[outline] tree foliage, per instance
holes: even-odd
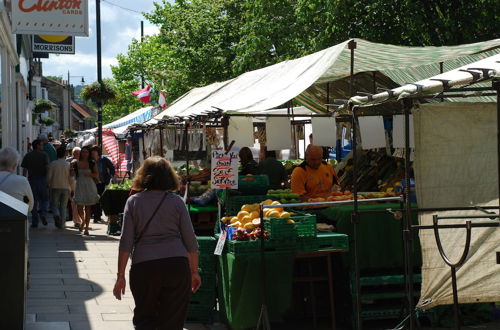
[[[119,97],[105,107],[105,120],[123,115],[142,106],[129,92],[139,89],[141,77],[156,90],[167,89],[170,102],[192,88],[232,78],[244,72],[315,52],[355,37],[375,42],[414,46],[438,46],[477,42],[500,37],[500,7],[497,0],[335,0],[178,0],[173,3],[163,0],[155,5],[154,10],[144,14],[149,21],[160,27],[160,33],[141,42],[134,40],[130,45],[127,54],[118,55],[118,65],[112,69]]]

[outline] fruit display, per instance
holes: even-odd
[[[189,195],[192,196],[197,196],[201,195],[206,192],[209,188],[209,185],[207,184],[203,184],[199,181],[191,181],[189,184]]]
[[[325,197],[309,198],[306,202],[314,202],[337,201],[343,201],[354,200],[354,195],[350,191],[346,190],[343,192],[332,192],[329,196]],[[359,192],[357,195],[358,200],[367,199],[381,198],[386,197],[393,197],[398,195],[394,192]]]
[[[283,204],[292,203],[299,203],[300,201],[300,195],[293,193],[291,189],[284,189],[272,190],[272,189],[267,191],[267,195],[271,196],[278,201]]]
[[[220,221],[228,226],[236,229],[236,233],[232,235],[234,240],[239,240],[259,239],[261,221],[260,214],[260,204],[267,205],[280,205],[280,202],[268,199],[260,203],[248,204],[243,205],[237,215],[223,217]],[[294,220],[290,218],[294,213],[284,211],[283,208],[276,207],[278,208],[265,208],[263,211],[265,221],[271,218],[278,218],[286,220],[286,224],[295,224]],[[269,235],[264,232],[265,238]]]
[[[368,191],[391,192],[395,191],[395,186],[399,183],[404,176],[404,164],[400,158],[393,157],[386,154],[385,150],[381,151],[363,151],[359,157],[357,164],[357,175],[358,191]],[[343,189],[351,189],[354,182],[352,158],[347,161],[341,163],[340,167],[336,168],[339,178],[340,184]]]

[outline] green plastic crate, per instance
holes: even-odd
[[[269,183],[269,179],[267,175],[254,175],[250,176],[239,176],[238,181],[238,191],[245,195],[261,195],[266,194],[268,190],[270,185]]]
[[[297,239],[297,251],[304,252],[318,251],[322,250],[343,249],[348,250],[349,246],[348,236],[344,234],[334,233],[319,233],[316,237]]]
[[[236,216],[239,211],[240,211],[242,206],[245,204],[252,204],[259,203],[265,200],[270,199],[270,196],[266,195],[250,195],[246,196],[230,196],[227,202],[227,206],[229,214],[229,215],[234,216]]]
[[[308,214],[298,214],[288,218],[270,218],[269,220],[265,220],[264,224],[265,228],[269,233],[271,240],[287,240],[294,239],[302,237],[316,237],[316,216]],[[295,223],[287,223],[288,219],[292,219]]]
[[[201,323],[205,323],[208,324],[213,323],[214,315],[214,311],[212,307],[212,309],[208,309],[207,307],[196,304],[193,305],[191,304],[188,305],[187,320],[189,321],[193,321]]]
[[[295,224],[286,222],[290,219],[288,218],[266,218],[264,222],[264,227],[269,233],[270,239],[275,240],[288,240],[292,239],[292,240],[296,239],[297,235],[297,230],[296,232]]]
[[[207,253],[212,253],[212,255],[215,249],[217,242],[214,236],[198,236],[197,239],[200,254]]]
[[[302,238],[313,238],[317,236],[316,219],[316,215],[304,214],[300,216],[293,216],[292,218],[295,222],[295,226],[297,234],[297,237]]]
[[[227,252],[237,255],[249,255],[256,254],[260,253],[261,245],[260,240],[246,241],[236,241],[226,241],[226,246]],[[296,249],[296,244],[294,240],[288,241],[276,241],[266,240],[264,245],[264,249],[265,253],[275,253],[292,252]]]

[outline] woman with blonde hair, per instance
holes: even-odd
[[[130,287],[135,303],[133,322],[136,329],[159,329],[182,330],[186,316],[191,292],[196,292],[202,283],[198,271],[198,246],[188,211],[181,197],[173,193],[179,189],[179,178],[168,161],[161,157],[155,156],[147,158],[137,172],[132,184],[132,189],[140,192],[129,197],[124,210],[124,221],[119,248],[117,280],[113,292],[116,298],[120,300],[126,286],[125,271],[129,257],[133,250],[130,274]]]

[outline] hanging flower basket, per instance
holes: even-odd
[[[52,110],[54,105],[51,101],[44,99],[38,99],[40,100],[36,100],[35,103],[34,112],[39,114],[48,111]]]
[[[77,132],[71,129],[67,129],[63,131],[63,136],[64,134],[65,138],[72,138],[77,136]]]
[[[46,117],[41,119],[40,118],[39,122],[44,125],[46,126],[50,126],[55,123],[55,120],[49,117]]]
[[[116,97],[116,93],[112,86],[108,82],[104,81],[101,84],[97,81],[93,83],[82,88],[80,95],[81,98],[86,101],[89,101],[97,105],[102,105],[115,98]]]

